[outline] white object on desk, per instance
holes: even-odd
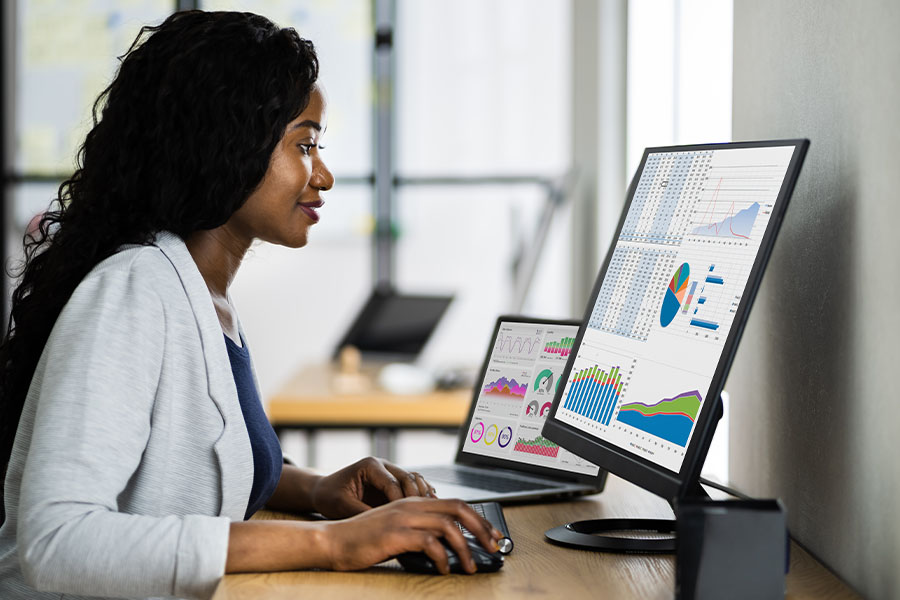
[[[377,376],[377,383],[383,390],[396,394],[421,394],[433,391],[435,387],[434,377],[427,370],[405,363],[391,363],[381,368]]]

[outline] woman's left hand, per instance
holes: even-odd
[[[329,518],[346,518],[391,501],[412,496],[435,497],[434,490],[421,474],[408,472],[392,463],[373,457],[367,457],[332,474],[320,478],[313,487],[311,497],[314,510]]]

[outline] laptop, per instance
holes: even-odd
[[[487,353],[474,389],[468,416],[460,430],[455,464],[414,467],[435,487],[438,497],[462,499],[469,502],[536,500],[589,494],[602,491],[606,477],[606,471],[542,437],[541,432],[579,327],[579,321],[537,319],[518,316],[501,316],[497,320]]]

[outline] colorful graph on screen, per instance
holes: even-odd
[[[745,209],[734,212],[735,205],[733,201],[727,212],[728,216],[720,220],[696,227],[692,230],[693,234],[698,235],[731,238],[749,239],[754,224],[761,208],[758,202],[753,203]],[[715,198],[711,204],[706,220],[714,218],[715,210]]]
[[[553,458],[557,457],[559,450],[559,446],[548,440],[540,435],[533,439],[527,439],[519,437],[514,447],[514,451],[528,453]]]
[[[677,314],[682,305],[688,284],[690,272],[689,264],[684,262],[676,271],[672,277],[667,288],[660,313],[660,325],[665,328],[670,324]]]
[[[555,389],[554,384],[554,372],[550,369],[543,369],[534,380],[534,390],[536,391],[543,390],[544,392],[549,393]]]
[[[524,399],[527,391],[528,382],[519,383],[515,378],[507,379],[505,376],[489,383],[483,387],[483,394],[490,396],[500,396],[515,399]]]
[[[713,299],[712,304],[720,304],[722,301],[721,295],[725,280],[722,276],[715,272],[715,264],[708,267],[708,269],[700,291],[700,295],[697,301],[697,307],[693,310],[690,322],[690,326],[709,331],[715,331],[719,329],[720,325],[718,321],[706,317],[706,311],[710,306],[709,299]]]
[[[580,370],[572,379],[567,396],[563,406],[567,409],[604,425],[608,425],[619,397],[621,388],[621,378],[620,367],[616,366],[607,371],[595,365],[589,368]]]
[[[686,446],[702,402],[700,391],[695,390],[680,394],[672,398],[666,398],[654,404],[646,404],[638,402],[627,403],[620,406],[617,421],[631,426],[683,447]]]
[[[541,334],[532,335],[522,335],[506,334],[500,333],[495,344],[495,352],[505,353],[509,355],[525,357],[534,354],[540,347]]]
[[[573,337],[564,337],[560,340],[546,343],[543,351],[547,354],[556,355],[564,358],[570,354],[575,340]]]

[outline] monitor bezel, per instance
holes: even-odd
[[[386,285],[376,285],[371,291],[349,327],[333,350],[332,360],[338,361],[343,349],[348,346],[356,347],[365,361],[376,363],[399,362],[412,363],[418,358],[433,336],[454,298],[453,294],[416,294],[402,293],[392,286]],[[370,330],[374,323],[374,315],[384,306],[399,299],[404,301],[433,302],[440,307],[427,335],[418,350],[414,352],[375,350],[359,346],[359,338]]]
[[[611,261],[612,255],[620,236],[648,156],[655,153],[794,146],[793,152],[775,202],[768,227],[762,239],[731,327],[685,454],[681,470],[677,473],[604,440],[593,436],[557,419],[557,411],[566,386],[559,386],[543,428],[545,437],[606,470],[669,500],[683,498],[693,494],[718,421],[717,402],[708,401],[721,395],[725,381],[772,251],[809,145],[808,139],[777,140],[652,147],[645,150],[639,166],[628,188],[626,199],[617,228],[594,285],[568,361],[562,375],[564,381],[568,381],[575,358],[579,352],[588,323]]]
[[[464,451],[465,442],[480,394],[496,339],[502,324],[537,324],[549,326],[570,326],[579,327],[581,322],[574,319],[562,319],[538,318],[515,315],[502,315],[497,318],[479,374],[472,391],[473,395],[466,418],[458,433],[457,453],[455,459],[456,463],[471,466],[511,469],[560,480],[589,484],[598,489],[602,489],[607,474],[601,467],[596,475],[589,475],[500,458],[491,457]]]

